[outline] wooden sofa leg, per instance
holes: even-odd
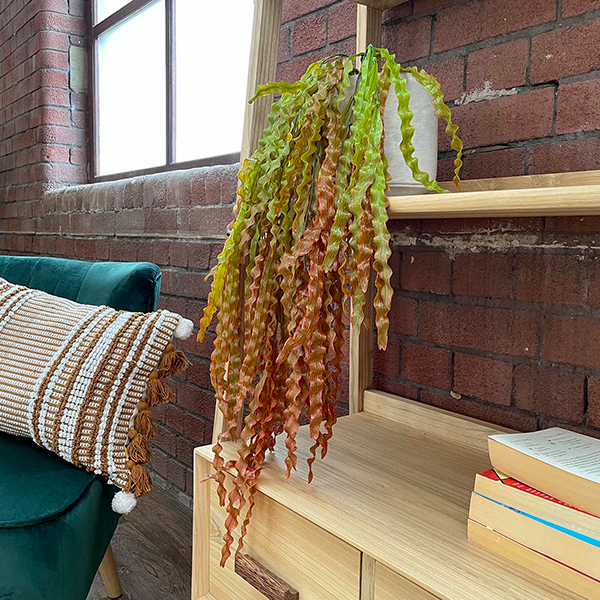
[[[118,574],[114,557],[111,545],[109,545],[104,556],[99,568],[99,572],[101,576],[108,597],[112,599],[120,598],[122,594],[122,589],[120,579]]]

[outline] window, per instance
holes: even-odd
[[[92,180],[100,180],[198,165],[230,163],[238,159],[241,146],[247,91],[246,87],[254,6],[253,0],[230,0],[226,3],[207,0],[93,0],[92,5],[91,51],[92,129]]]

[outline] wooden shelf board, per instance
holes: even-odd
[[[385,10],[393,7],[407,2],[409,0],[349,0],[354,3],[363,5],[374,9],[381,10]]]
[[[410,401],[371,390],[365,393],[365,411],[341,418],[337,424],[327,457],[314,465],[315,479],[309,486],[306,482],[307,471],[306,462],[312,443],[307,425],[298,431],[298,470],[286,481],[284,474],[285,445],[281,443],[268,458],[258,486],[261,493],[289,508],[440,598],[456,600],[506,600],[508,589],[512,600],[573,600],[580,597],[467,540],[467,521],[470,495],[476,473],[490,467],[484,441],[488,434],[499,429],[462,417]],[[225,443],[224,459],[237,458],[236,445]],[[208,446],[196,450],[205,459],[212,460],[212,449]],[[392,401],[400,403],[394,411],[386,411],[385,404]],[[380,414],[368,413],[371,408]]]
[[[461,191],[456,193],[453,183],[443,183],[441,186],[452,191],[448,194],[432,194],[388,197],[390,204],[388,212],[390,219],[465,218],[494,217],[571,216],[600,215],[600,171],[583,172],[464,181],[461,184]]]

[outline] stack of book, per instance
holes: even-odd
[[[600,440],[559,428],[552,428],[534,433],[493,435],[489,439],[489,455],[493,469],[477,474],[471,501],[468,526],[469,538],[585,597],[600,599]]]

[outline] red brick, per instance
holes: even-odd
[[[545,368],[531,365],[521,364],[515,367],[515,398],[517,407],[526,410],[536,413],[571,420],[581,420],[583,416],[584,402],[584,378],[567,372],[563,372],[555,368]]]
[[[445,158],[441,159],[438,159],[437,168],[437,175],[436,180],[442,182],[448,182],[452,181],[455,175],[454,171],[455,167],[453,158]],[[464,180],[464,169],[460,169],[459,176]],[[464,164],[464,157],[463,159],[463,166]],[[451,188],[454,190],[456,188]]]
[[[141,234],[144,230],[144,213],[143,209],[135,209],[131,210],[124,210],[119,212],[116,222],[116,234]]]
[[[53,145],[39,145],[40,151],[40,161],[61,162],[69,162],[69,158],[70,152],[69,148],[65,146]]]
[[[154,424],[155,434],[152,443],[167,453],[173,456],[176,454],[176,435],[172,430],[157,423]]]
[[[345,54],[351,54],[355,52],[355,41],[351,39],[336,43],[324,49],[304,55],[286,62],[278,66],[276,76],[276,80],[281,80],[292,83],[300,79],[310,64],[329,55],[338,53]]]
[[[513,365],[507,363],[477,356],[457,353],[454,358],[454,382],[453,391],[460,394],[477,398],[485,401],[508,406],[511,402],[512,380]]]
[[[439,82],[446,101],[459,99],[464,91],[463,85],[465,61],[464,57],[459,56],[432,63],[426,64],[423,67],[427,72],[436,78]]]
[[[188,368],[187,373],[187,378],[189,382],[203,388],[210,389],[211,385],[210,380],[210,364],[203,362],[193,361]]]
[[[600,216],[588,216],[586,217],[547,217],[545,228],[547,232],[583,232],[587,233],[600,231]]]
[[[282,27],[280,31],[279,37],[278,56],[278,62],[283,62],[289,60],[290,56],[290,29],[287,27]]]
[[[457,399],[449,396],[423,390],[419,399],[424,403],[438,407],[452,412],[461,414],[491,423],[520,431],[534,431],[537,427],[537,417],[508,407],[503,407],[495,405],[472,401],[463,398]]]
[[[384,29],[382,37],[382,45],[387,48],[396,55],[396,60],[401,63],[411,61],[429,55],[430,51],[431,27],[431,19],[429,16],[406,23],[401,23],[389,26]]]
[[[186,318],[191,319],[194,323],[198,323],[203,316],[204,310],[207,303],[203,301],[197,301],[191,300],[186,302],[186,310],[185,314]]]
[[[600,0],[563,0],[562,7],[562,15],[565,17],[570,17],[590,11],[600,9]]]
[[[184,228],[183,231],[190,231],[194,233],[199,237],[224,237],[227,233],[228,226],[232,219],[232,211],[230,206],[212,208],[196,207],[191,208],[189,217],[188,228]]]
[[[170,245],[169,261],[172,266],[187,267],[188,265],[188,260],[187,243],[183,242],[171,242]]]
[[[153,455],[151,460],[148,465],[160,475],[166,478],[168,473],[167,455],[160,450],[155,448],[152,443]]]
[[[183,465],[176,461],[170,458],[167,458],[167,478],[169,482],[173,484],[177,487],[181,489],[185,489],[186,473],[186,469]]]
[[[198,442],[192,442],[181,437],[177,438],[176,458],[184,464],[193,467],[194,450],[198,446]]]
[[[440,11],[437,18],[435,41],[435,51],[439,52],[526,28],[542,23],[554,20],[556,16],[556,0],[532,0],[525,2],[518,0],[482,0],[482,1],[456,5]]]
[[[424,302],[421,308],[421,338],[429,342],[465,348],[471,348],[493,352],[519,356],[535,356],[537,352],[537,315],[528,312],[496,308],[476,307]]]
[[[184,434],[193,441],[203,444],[206,438],[206,424],[200,418],[190,414],[186,414],[184,421]]]
[[[397,339],[390,338],[388,341],[388,345],[386,351],[380,351],[375,344],[374,347],[374,371],[380,374],[392,377],[400,375],[400,345]]]
[[[418,396],[418,387],[399,381],[396,379],[382,377],[375,374],[373,382],[373,388],[375,389],[384,391],[398,396],[414,400],[416,400]]]
[[[569,27],[557,29],[534,37],[532,41],[530,77],[532,83],[541,83],[595,70],[600,67],[600,20],[593,20]]]
[[[117,241],[112,241],[110,248],[110,259],[113,261],[121,261],[132,262],[136,261],[138,256],[137,252],[138,248],[137,243],[133,241],[126,241],[121,240]]]
[[[506,254],[478,253],[458,254],[455,258],[453,272],[453,294],[494,298],[508,298],[510,294],[512,260],[510,256]]]
[[[452,355],[451,351],[433,347],[414,345],[406,342],[402,347],[402,377],[407,380],[417,383],[441,389],[450,390],[451,382],[451,371]]]
[[[199,298],[206,299],[210,290],[210,282],[205,281],[205,277],[203,274],[195,272],[181,272],[177,274],[178,288],[177,286],[178,295],[191,298]]]
[[[600,379],[591,376],[588,380],[588,404],[587,421],[589,425],[596,427],[600,427]]]
[[[207,419],[212,420],[214,416],[215,408],[215,397],[213,393],[184,384],[178,383],[177,388],[178,389],[177,402],[185,410],[190,411]]]
[[[152,244],[152,262],[158,265],[169,265],[169,243],[165,241],[154,241]]]
[[[515,262],[514,282],[516,299],[528,301],[561,304],[580,304],[584,301],[585,287],[585,280],[584,263],[575,256],[549,255],[521,255]]]
[[[149,209],[145,211],[144,230],[147,233],[168,235],[177,233],[178,226],[177,221],[177,211],[168,209]]]
[[[388,22],[399,20],[411,15],[413,11],[410,2],[404,2],[404,3],[385,10],[383,11],[382,20],[384,27]]]
[[[159,308],[162,308],[183,316],[185,314],[186,306],[186,302],[184,299],[180,298],[167,297],[163,295],[159,296]]]
[[[38,49],[47,49],[67,52],[69,48],[69,43],[68,36],[64,34],[51,31],[39,31],[33,39]]]
[[[451,265],[449,257],[446,253],[438,252],[403,252],[402,269],[402,288],[406,290],[442,294],[449,294],[451,286],[450,279],[451,269]]]
[[[300,55],[320,48],[324,46],[326,41],[327,27],[327,15],[323,13],[319,13],[305,18],[295,23],[293,37],[293,52],[294,56]]]
[[[199,269],[209,269],[210,257],[211,248],[209,244],[203,243],[191,243],[187,245],[187,261],[189,267]]]
[[[282,23],[292,20],[337,2],[337,0],[284,0],[282,14]]]
[[[344,2],[333,6],[329,9],[328,30],[328,42],[331,43],[355,36],[356,32],[357,10],[356,6],[348,2]]]
[[[414,13],[416,13],[434,9],[445,5],[450,3],[453,0],[414,0]]]
[[[525,153],[523,149],[519,148],[507,149],[473,153],[468,155],[464,159],[464,164],[462,176],[465,180],[517,176],[525,174]]]
[[[545,317],[544,325],[545,331],[545,357],[551,361],[593,368],[600,368],[600,320],[589,317],[575,317],[550,315]]]
[[[600,80],[596,79],[565,85],[561,85],[558,91],[557,106],[556,129],[557,134],[585,131],[590,131],[600,129],[600,104],[598,100],[600,93]]]
[[[87,165],[87,150],[84,148],[71,148],[69,151],[69,160],[72,164],[81,165]]]
[[[39,31],[44,30],[48,30],[59,31],[75,35],[85,35],[85,24],[83,19],[52,12],[40,12],[35,16],[34,23],[35,30]]]
[[[418,318],[418,301],[409,298],[399,297],[395,297],[392,302],[392,307],[389,315],[390,323],[390,333],[402,335],[413,336],[417,336]]]
[[[529,171],[531,174],[591,170],[600,169],[600,138],[594,137],[563,142],[543,144],[534,147],[531,151],[530,167]]]
[[[590,281],[588,293],[588,303],[594,307],[600,307],[600,263],[598,258],[594,258],[592,264]],[[596,226],[595,231],[600,231],[600,217],[596,217]]]
[[[526,76],[529,53],[529,41],[524,39],[514,41],[502,44],[471,53],[468,57],[467,82],[467,91],[472,91],[478,89],[483,89],[486,83],[496,90],[524,85],[526,81]]]
[[[497,144],[546,136],[551,133],[554,110],[554,88],[543,88],[515,95],[460,106],[453,109],[453,119],[460,127],[459,131],[466,148]],[[440,138],[440,146],[442,150],[450,150],[449,138],[445,136]]]
[[[67,52],[52,50],[40,50],[35,56],[35,69],[42,69],[47,68],[52,69],[56,69],[64,71],[68,70],[68,56]]]

